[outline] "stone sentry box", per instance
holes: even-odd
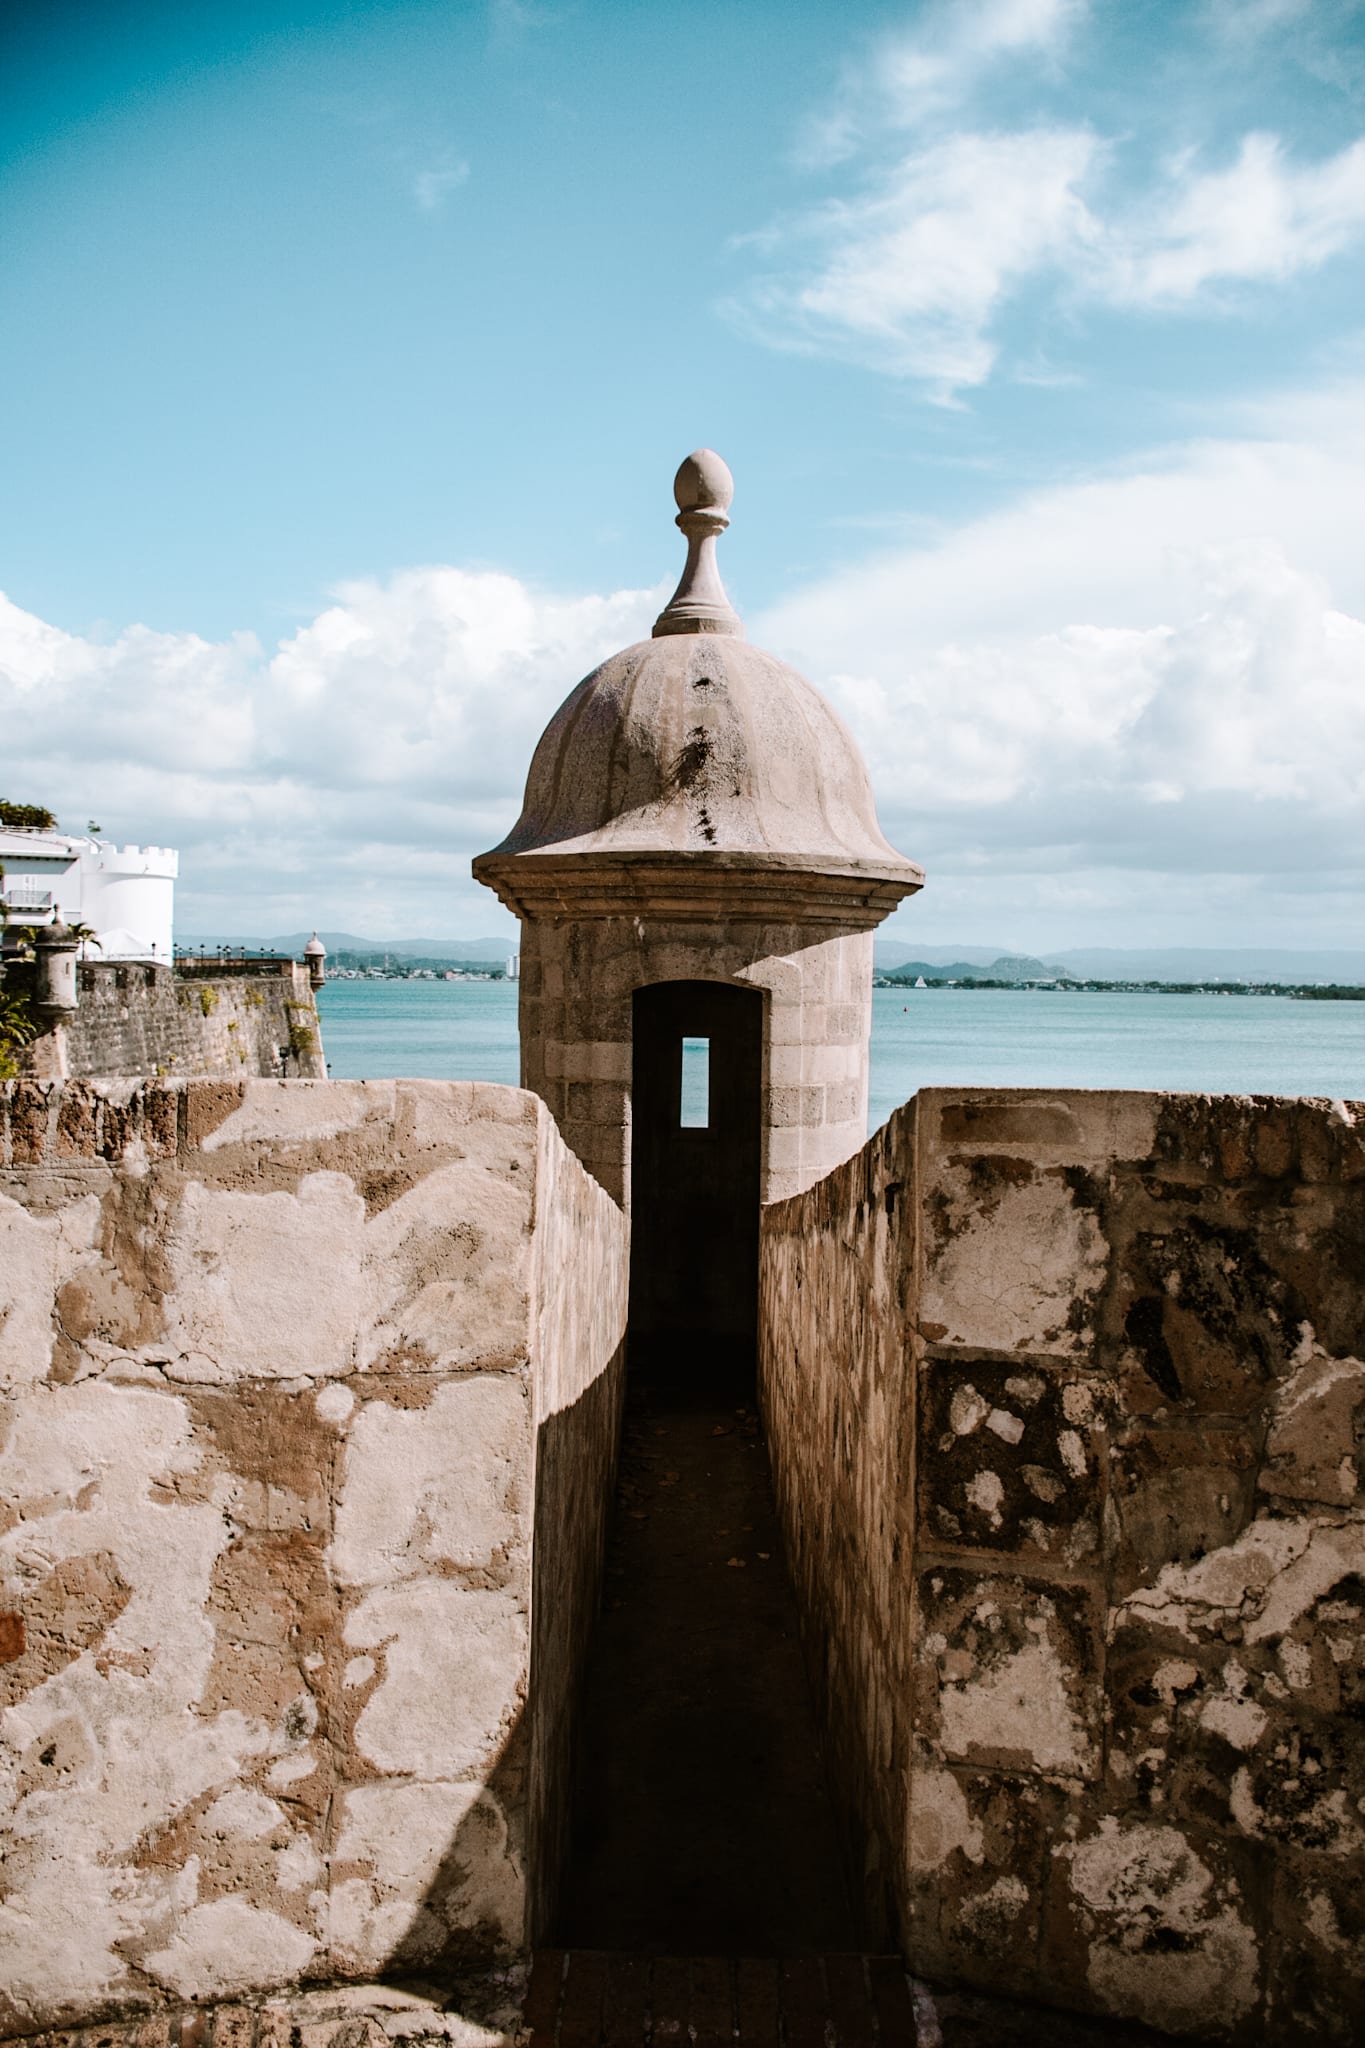
[[[436,1958],[480,1964],[521,1950],[543,1927],[564,1846],[571,1700],[596,1597],[619,1414],[626,1298],[624,1218],[569,1154],[535,1096],[474,1083],[7,1083],[0,1096],[0,1845],[0,2035],[290,1984],[358,1979]]]
[[[858,1148],[866,1134],[873,931],[902,898],[921,887],[924,873],[881,836],[866,770],[853,737],[818,692],[782,662],[747,644],[715,570],[715,539],[727,527],[733,484],[721,458],[702,449],[682,463],[673,487],[689,552],[681,584],[647,640],[614,655],[576,688],[556,713],[533,755],[521,817],[501,846],[475,860],[474,871],[522,921],[520,1000],[522,1082],[551,1106],[566,1140],[611,1196],[630,1206],[633,993],[662,982],[733,981],[761,990],[765,1000],[760,1195],[770,1201],[803,1189]]]

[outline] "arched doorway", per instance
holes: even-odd
[[[637,989],[633,1001],[630,1341],[632,1365],[668,1374],[752,1380],[756,1332],[761,1143],[763,996],[758,990],[717,982],[677,980]]]
[[[645,986],[634,997],[629,1367],[616,1505],[606,1547],[605,1597],[585,1675],[572,1847],[555,1926],[559,1946],[638,1957],[804,1956],[852,1951],[858,1943],[787,1572],[755,1389],[765,995],[739,984],[684,980]]]

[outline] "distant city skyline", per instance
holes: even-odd
[[[1003,932],[1012,946],[1350,946],[1360,939],[1365,645],[1365,10],[1353,0],[1171,0],[1139,9],[1075,0],[971,0],[914,6],[540,4],[242,0],[187,9],[164,0],[18,0],[0,24],[6,488],[0,508],[0,679],[11,799],[51,804],[68,830],[97,816],[112,840],[179,846],[181,930],[515,931],[467,868],[512,825],[535,737],[581,673],[648,628],[682,561],[668,486],[678,459],[702,442],[721,449],[737,478],[722,566],[749,633],[824,688],[865,748],[886,833],[929,872],[894,936],[929,946]]]

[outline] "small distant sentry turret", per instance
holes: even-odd
[[[34,1006],[39,1016],[50,1028],[74,1016],[78,1008],[77,962],[81,939],[58,915],[51,924],[38,929],[33,940],[36,965]]]

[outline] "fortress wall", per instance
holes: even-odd
[[[79,1008],[71,1021],[33,1047],[33,1070],[57,1078],[86,1078],[109,1075],[203,1075],[326,1078],[320,1027],[306,968],[287,960],[276,975],[179,978],[168,968],[145,963],[82,963],[79,969]],[[20,969],[10,968],[11,986],[20,986]]]
[[[561,1830],[567,1715],[600,1556],[625,1322],[624,1222],[566,1151],[535,1097],[476,1083],[106,1082],[1,1089],[0,1552],[0,2035],[262,1987],[367,1978],[394,1962],[490,1957],[522,1946],[545,1882],[536,1861]],[[542,1589],[562,1595],[562,1618],[541,1614]]]
[[[911,1558],[912,1364],[904,1339],[902,1300],[913,1235],[914,1103],[896,1112],[857,1155],[803,1194],[763,1210],[760,1261],[760,1387],[787,1561],[796,1588],[811,1679],[826,1738],[849,1870],[862,1896],[877,1946],[894,1945],[908,1734]]]
[[[625,1392],[625,1321],[629,1282],[628,1228],[621,1212],[569,1151],[548,1111],[540,1111],[532,1275],[537,1369],[533,1383],[536,1465],[535,1543],[532,1556],[532,1607],[528,1933],[533,1941],[546,1936],[568,1847],[573,1785],[572,1728],[578,1685],[598,1607]]]
[[[763,1218],[761,1377],[782,1512],[841,1793],[873,1906],[885,1892],[914,1966],[929,1977],[1061,2002],[1207,2039],[1348,2042],[1365,2028],[1365,1537],[1360,1474],[1365,1405],[1365,1108],[1307,1101],[1046,1091],[924,1090],[854,1161]]]

